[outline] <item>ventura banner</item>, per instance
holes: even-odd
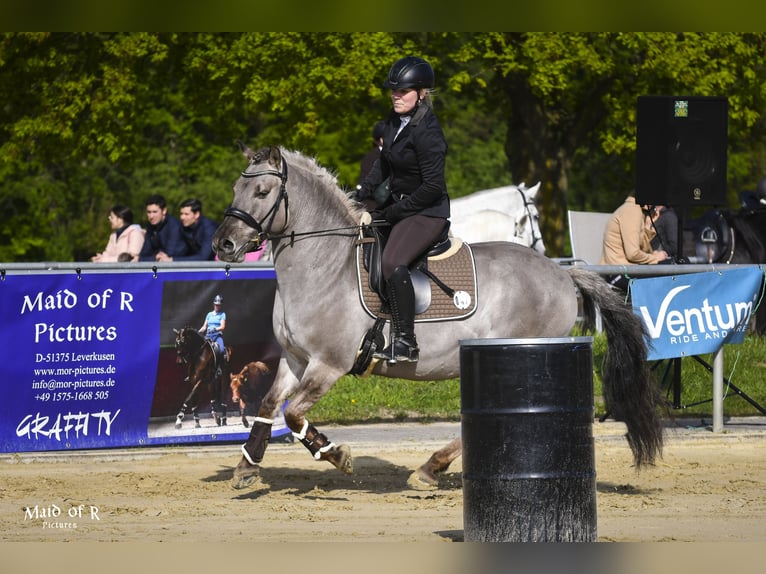
[[[763,275],[759,267],[695,274],[690,274],[634,280],[631,285],[632,304],[635,312],[642,318],[648,330],[649,360],[655,360],[713,353],[720,349],[722,345],[742,343],[751,314],[759,301]]]
[[[0,314],[4,327],[0,333],[1,388],[4,399],[0,404],[0,452],[15,452],[116,447],[245,439],[250,433],[232,399],[225,375],[220,386],[229,414],[226,426],[219,426],[211,413],[212,389],[204,384],[191,399],[188,366],[177,362],[174,331],[189,326],[200,330],[217,294],[223,297],[227,321],[223,335],[225,345],[231,348],[230,371],[237,373],[249,362],[260,361],[268,366],[272,381],[281,351],[273,336],[271,316],[276,286],[274,268],[251,268],[200,270],[140,270],[124,272],[84,271],[3,275],[0,285]],[[273,437],[288,433],[282,421],[275,421]],[[177,425],[177,414],[184,409],[186,417]]]

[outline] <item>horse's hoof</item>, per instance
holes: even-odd
[[[321,455],[321,460],[326,460],[335,466],[337,469],[346,474],[353,474],[353,462],[350,448],[345,445],[341,445]]]
[[[201,428],[201,426],[200,422],[195,422],[195,428]]]
[[[239,490],[249,488],[256,485],[260,482],[260,477],[257,473],[247,476],[234,476],[231,481],[231,485],[233,489]]]
[[[249,428],[249,422],[247,420],[244,420],[242,421],[244,428]]]
[[[182,427],[182,423],[178,422],[175,425],[175,429],[180,430]]]
[[[408,486],[414,490],[422,491],[437,490],[439,485],[439,480],[437,475],[426,470],[421,467],[414,471],[409,477],[407,482]]]
[[[260,482],[260,467],[249,463],[243,458],[234,470],[231,482],[231,487],[238,490],[251,487]]]

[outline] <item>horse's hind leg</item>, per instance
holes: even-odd
[[[412,488],[418,490],[430,490],[438,488],[439,480],[439,476],[445,472],[449,466],[462,452],[462,442],[461,437],[458,437],[441,449],[433,453],[426,463],[425,463],[411,474],[408,480],[408,485]]]

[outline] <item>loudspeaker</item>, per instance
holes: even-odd
[[[637,102],[636,183],[635,194],[638,204],[680,206],[709,205],[726,205],[726,195],[728,108],[728,100],[723,97],[671,96],[639,96]]]

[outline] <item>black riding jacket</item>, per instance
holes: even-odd
[[[363,182],[356,198],[360,200],[370,197],[379,184],[388,178],[392,197],[382,206],[387,220],[393,223],[411,215],[420,214],[433,217],[447,218],[451,215],[445,179],[445,164],[447,144],[436,115],[427,105],[421,105],[396,139],[394,138],[400,125],[400,115],[392,111],[386,120],[381,156]]]

